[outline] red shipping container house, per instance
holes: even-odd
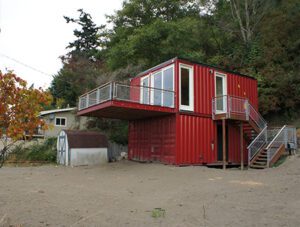
[[[272,157],[266,157],[267,135],[267,123],[258,112],[257,80],[248,76],[180,58],[174,58],[137,75],[127,84],[112,82],[103,85],[79,97],[79,110],[78,115],[117,119],[124,119],[129,121],[128,149],[128,156],[130,160],[143,161],[155,161],[167,164],[182,165],[224,165],[249,165],[260,168],[266,167],[273,163],[283,151],[282,143],[276,145],[273,149]],[[280,132],[280,128],[275,134]]]

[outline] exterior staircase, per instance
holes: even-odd
[[[268,126],[265,127],[250,144],[248,147],[248,164],[250,168],[261,169],[272,167],[281,156],[285,152],[288,147],[288,144],[292,145],[296,150],[297,148],[296,128],[289,126],[285,125],[281,128],[268,128]]]
[[[267,164],[268,166],[267,157],[267,151],[265,148],[263,149],[256,155],[255,159],[251,162],[250,167],[252,168],[259,169],[263,169],[268,167]]]
[[[297,144],[296,131],[295,127],[285,125],[280,128],[270,128],[265,120],[256,110],[246,98],[231,96],[223,96],[215,97],[212,102],[213,112],[213,120],[224,119],[238,120],[236,123],[243,122],[243,129],[244,137],[248,143],[248,166],[251,168],[262,169],[270,167],[278,160],[288,147],[288,145],[292,145],[295,150],[297,149]],[[218,108],[222,106],[222,109]]]

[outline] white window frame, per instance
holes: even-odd
[[[215,90],[215,97],[217,97],[217,86],[216,82],[217,77],[218,77],[222,78],[223,82],[223,88],[222,86],[223,92],[223,96],[226,96],[223,99],[223,103],[224,109],[223,111],[217,110],[217,100],[215,103],[216,106],[215,107],[216,113],[226,113],[227,111],[227,97],[226,99],[227,93],[227,74],[216,71],[215,72],[214,76]]]
[[[190,65],[180,63],[179,66],[179,104],[180,110],[190,111],[194,111],[194,67]],[[182,68],[190,70],[189,71],[189,105],[182,105],[181,102],[181,70]]]
[[[145,103],[143,102],[144,100],[144,96],[143,98],[144,94],[144,89],[148,89],[148,93],[150,97],[150,76],[151,75],[147,75],[147,76],[142,77],[140,83],[142,90],[141,88],[140,102],[141,104],[150,105],[150,99],[149,101],[148,99],[149,103]],[[146,80],[148,80],[148,86],[149,88],[145,88],[142,86],[144,86],[143,84],[144,80],[148,79]]]
[[[173,100],[172,104],[174,104],[170,107],[174,107],[175,101],[175,69],[174,64],[172,64],[162,69],[162,89],[165,90],[164,85],[164,71],[168,70],[168,69],[172,68],[172,72],[173,78],[172,77],[173,85],[172,83],[173,91],[172,89],[173,93]],[[165,106],[163,102],[164,100],[164,92],[162,95],[162,102],[163,106]]]
[[[154,72],[150,74],[151,76],[150,75],[151,81],[151,88],[154,88],[152,89],[151,89],[151,93],[150,97],[151,95],[150,101],[151,105],[155,105],[154,102],[154,93],[155,89],[164,89],[162,88],[163,86],[163,73],[162,69],[159,70]],[[154,78],[156,74],[159,74],[157,73],[161,73],[161,83],[162,87],[160,88],[155,88],[154,85]],[[161,96],[161,103],[160,101],[161,105],[159,106],[163,106],[163,102],[162,104],[163,98],[163,93]]]
[[[164,72],[169,69],[172,68],[172,77],[173,85],[172,83],[173,90],[172,90],[174,93],[175,89],[175,68],[174,64],[170,64],[172,65],[167,66],[149,74],[150,75],[145,76],[141,78],[141,86],[143,86],[143,80],[147,78],[149,79],[149,85],[150,103],[148,104],[153,105],[154,105],[154,80],[155,74],[161,73],[162,80],[161,81],[161,88],[157,88],[164,90]],[[165,106],[164,103],[164,94],[162,91],[161,100],[161,106]],[[140,100],[143,105],[143,87],[141,90]],[[175,104],[175,96],[173,92],[173,98],[172,105],[171,107],[173,108]]]
[[[154,79],[154,75],[160,72],[161,72],[161,85],[162,87],[158,89],[160,89],[165,90],[164,85],[165,80],[164,73],[167,70],[171,68],[173,68],[172,72],[173,76],[173,93],[175,89],[175,73],[174,64],[167,66],[155,72],[151,73],[151,83],[153,86],[150,86],[154,88]],[[151,104],[154,105],[154,90],[153,88],[151,95]],[[161,106],[164,106],[164,94],[162,91],[161,100]],[[174,101],[173,99],[173,103],[172,107],[174,107]],[[174,100],[174,97],[173,98]]]
[[[67,125],[67,118],[65,117],[55,117],[55,126],[62,127],[66,127]],[[60,125],[62,124],[58,125],[56,122],[57,119],[65,119],[65,125]]]

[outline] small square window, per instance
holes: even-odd
[[[66,119],[62,118],[61,121],[61,125],[66,125]]]
[[[55,119],[55,125],[58,126],[66,126],[66,118],[62,118],[58,117]]]

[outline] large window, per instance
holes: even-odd
[[[173,67],[169,67],[163,71],[163,89],[165,90],[163,94],[163,100],[164,106],[173,107],[174,105],[174,74]]]
[[[170,107],[174,107],[174,67],[175,66],[171,65],[153,73],[148,76],[142,78],[141,81],[141,103],[146,104],[156,105]],[[151,80],[148,80],[150,76]],[[146,88],[149,87],[151,88]]]
[[[149,88],[150,84],[149,83],[149,76],[147,76],[141,79],[141,81],[142,90],[141,91],[141,103],[144,104],[149,104],[150,102],[150,92]]]
[[[62,117],[56,117],[55,120],[55,125],[58,126],[66,126],[67,122],[66,124],[66,118]]]
[[[193,111],[194,107],[194,102],[193,75],[193,69],[191,66],[180,64],[180,109],[183,110],[188,110]]]
[[[163,81],[162,75],[163,75],[161,71],[152,75],[153,81],[153,87],[158,89],[153,89],[153,96],[154,94],[153,103],[155,105],[162,105],[162,98],[163,94],[162,93],[163,86],[162,79]]]

